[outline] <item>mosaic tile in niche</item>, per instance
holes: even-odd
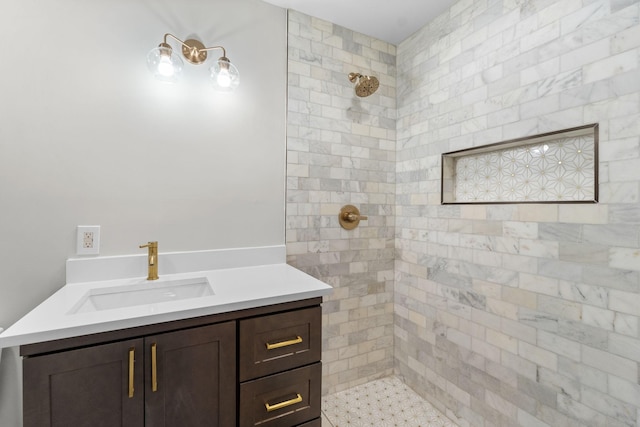
[[[583,126],[508,140],[502,142],[462,149],[445,153],[441,156],[442,173],[441,204],[446,204],[570,202],[591,203],[598,202],[598,123]]]
[[[460,202],[499,201],[547,201],[594,200],[594,139],[584,136],[576,138],[569,138],[546,143],[513,148],[492,152],[462,157],[457,160],[455,168],[455,200]]]

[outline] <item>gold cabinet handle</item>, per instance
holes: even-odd
[[[157,345],[158,344],[154,343],[151,346],[151,360],[152,380],[151,378],[152,384],[152,391],[155,392],[158,390],[157,375]]]
[[[267,412],[271,412],[289,406],[302,402],[302,396],[298,393],[297,393],[295,398],[282,402],[272,405],[268,404],[270,403],[265,403],[265,407]]]
[[[294,339],[275,343],[266,343],[266,346],[267,350],[271,350],[297,344],[304,342],[303,341],[302,337],[298,336]]]
[[[135,348],[131,347],[129,350],[129,359],[128,392],[128,397],[133,399],[134,395],[134,379],[135,357]]]

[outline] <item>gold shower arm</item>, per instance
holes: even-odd
[[[364,76],[358,73],[353,73],[353,72],[349,74],[348,77],[351,83],[355,83],[357,79],[362,77]]]

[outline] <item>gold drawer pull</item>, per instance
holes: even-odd
[[[155,392],[158,390],[157,373],[157,345],[158,344],[154,343],[151,346],[151,360],[152,368],[151,366],[152,374],[152,391]]]
[[[297,393],[295,398],[282,402],[272,405],[268,404],[270,403],[265,403],[265,407],[267,412],[271,412],[280,409],[302,402],[302,396],[298,393]]]
[[[135,355],[135,347],[134,349],[133,347],[129,349],[129,364],[128,387],[128,397],[133,399],[134,395],[134,377]]]
[[[280,342],[271,344],[272,343],[266,343],[266,346],[267,350],[271,350],[297,344],[302,343],[303,339],[299,336],[298,336],[294,339]]]

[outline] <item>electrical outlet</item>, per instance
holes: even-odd
[[[99,255],[100,237],[100,226],[77,226],[77,255]]]
[[[86,249],[92,249],[94,244],[94,233],[90,231],[84,231],[83,234],[83,248]]]

